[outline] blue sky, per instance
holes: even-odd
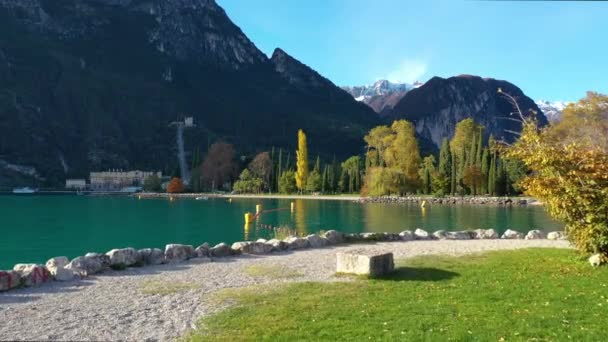
[[[608,94],[608,2],[502,2],[480,1],[337,0],[217,0],[231,18],[263,52],[270,55],[275,47],[279,47],[339,85],[355,85],[368,84],[378,79],[411,82],[418,80],[425,81],[434,76],[447,77],[462,74],[471,74],[508,80],[519,86],[527,94],[534,99],[561,100],[572,101],[583,97],[588,89]]]

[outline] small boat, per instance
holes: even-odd
[[[12,190],[13,194],[32,194],[37,192],[39,190],[26,187],[22,187],[24,188],[16,188]]]
[[[207,200],[210,198],[206,196],[199,196],[194,199],[196,200]]]

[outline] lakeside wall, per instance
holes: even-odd
[[[441,230],[431,233],[421,229],[407,230],[400,233],[356,233],[346,234],[331,230],[321,234],[312,234],[305,237],[290,236],[282,240],[278,239],[236,242],[231,245],[222,242],[212,247],[206,242],[195,248],[191,245],[175,244],[167,244],[164,251],[157,248],[146,248],[137,250],[131,247],[111,250],[104,254],[92,252],[69,260],[65,256],[50,258],[45,265],[35,264],[16,264],[12,270],[0,271],[0,292],[23,287],[39,286],[52,281],[73,281],[109,270],[123,270],[129,267],[138,267],[183,262],[197,257],[211,262],[215,258],[228,257],[243,254],[252,254],[259,255],[283,252],[309,248],[320,248],[345,243],[396,242],[404,242],[418,240],[446,240],[523,239],[529,240],[538,239],[561,240],[566,239],[564,233],[555,231],[545,235],[541,230],[532,230],[525,234],[509,229],[501,236],[493,229],[482,229],[452,232]]]

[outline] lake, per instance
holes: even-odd
[[[468,205],[445,206],[435,205],[423,210],[416,204],[397,204],[359,203],[348,201],[320,200],[236,199],[231,203],[222,198],[199,201],[192,199],[139,199],[135,197],[118,196],[114,197],[98,196],[19,196],[8,195],[0,197],[0,269],[12,268],[15,263],[26,262],[43,263],[51,257],[64,255],[70,258],[90,252],[105,252],[113,248],[132,247],[136,248],[153,247],[163,248],[167,243],[182,243],[196,246],[204,242],[212,244],[275,237],[275,226],[284,234],[286,230],[295,231],[300,236],[324,230],[334,229],[344,232],[398,232],[408,229],[422,228],[431,231],[442,229],[449,230],[459,230],[483,228],[494,228],[501,232],[508,228],[524,232],[531,229],[552,230],[562,230],[562,225],[550,219],[541,206],[515,207],[472,206]],[[260,215],[258,220],[248,226],[244,225],[244,213],[248,211],[255,212],[255,205],[261,203],[264,210],[282,209]],[[293,200],[295,209],[293,213],[289,208]]]

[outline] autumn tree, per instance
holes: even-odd
[[[606,121],[608,117],[608,96],[588,92],[587,97],[568,107],[562,123],[542,129],[538,127],[536,122],[526,118],[519,112],[524,125],[520,139],[512,146],[507,149],[507,156],[522,161],[524,165],[533,171],[519,183],[526,193],[541,200],[552,217],[565,222],[567,235],[579,251],[587,254],[598,253],[604,261],[608,260],[608,145],[606,139],[608,132]],[[515,104],[517,102],[508,94],[503,94]]]
[[[257,155],[251,162],[248,166],[248,168],[254,176],[262,180],[263,185],[266,189],[270,189],[270,180],[272,172],[273,166],[272,161],[268,152],[262,152]]]
[[[167,187],[167,192],[170,193],[180,193],[184,192],[184,185],[181,179],[177,177],[173,177]]]
[[[235,161],[235,152],[234,147],[230,144],[222,142],[217,142],[210,146],[209,151],[201,166],[202,179],[205,185],[208,189],[215,190],[222,187],[233,180],[237,173],[237,165]]]
[[[296,172],[295,177],[297,189],[301,191],[305,190],[307,180],[309,171],[307,149],[307,141],[305,133],[300,129],[298,132],[298,149],[296,152]]]

